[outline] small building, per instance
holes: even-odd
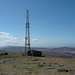
[[[30,56],[40,56],[41,57],[42,56],[42,52],[38,50],[29,50],[31,51],[27,51],[27,55]]]

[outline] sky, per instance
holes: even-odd
[[[0,0],[0,46],[24,46],[25,40],[25,35],[26,29],[25,27],[26,23],[27,9],[29,10],[29,14],[30,30],[30,37],[31,47],[51,47],[49,48],[58,47],[75,47],[75,0]]]

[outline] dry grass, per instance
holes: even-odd
[[[57,71],[58,69],[65,69],[65,70],[75,70],[75,59],[67,59],[67,58],[55,58],[55,57],[31,57],[31,56],[23,56],[19,54],[10,53],[9,55],[6,56],[0,56],[0,61],[4,61],[0,63],[0,75],[2,74],[4,74],[4,75],[75,75],[75,74],[71,74],[69,72],[59,72]],[[5,61],[5,60],[9,60],[9,61]],[[10,61],[9,59],[11,59]],[[27,69],[27,72],[26,72]]]

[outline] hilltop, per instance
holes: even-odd
[[[13,53],[9,53],[9,55],[4,56],[0,56],[0,75],[75,75],[75,59],[60,58],[52,57],[39,57],[27,56],[23,56],[20,54]]]

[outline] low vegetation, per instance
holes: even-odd
[[[22,56],[21,54],[11,53],[7,55],[0,56],[0,75],[75,75],[75,59],[66,58],[62,58],[50,57],[40,57],[26,56]]]

